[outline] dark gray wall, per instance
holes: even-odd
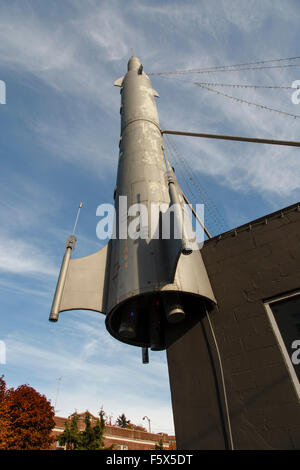
[[[300,410],[299,401],[289,373],[262,301],[300,288],[300,212],[298,206],[294,205],[238,228],[206,242],[202,250],[202,255],[218,304],[210,313],[221,354],[225,376],[234,445],[235,449],[300,449]],[[224,419],[225,407],[217,357],[204,309],[190,315],[186,324],[175,332],[171,328],[167,333],[167,355],[177,444],[179,449],[228,449],[228,428]]]

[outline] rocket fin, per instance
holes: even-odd
[[[101,313],[105,313],[104,298],[105,280],[107,260],[107,254],[108,244],[103,249],[85,257],[71,259],[69,265],[65,283],[59,308],[60,313],[62,311],[76,309],[84,309],[97,311]]]
[[[153,96],[158,97],[160,97],[159,93],[154,89],[152,89],[153,91]]]
[[[201,254],[200,250],[194,250],[191,254],[187,256],[181,253],[179,257],[173,282],[162,287],[161,291],[170,291],[174,290],[199,295],[210,300],[211,302],[216,303],[216,301]]]
[[[124,78],[124,76],[123,76],[119,78],[114,82],[114,86],[122,87]]]

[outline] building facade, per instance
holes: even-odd
[[[205,308],[188,316],[184,325],[169,331],[167,353],[177,447],[183,449],[300,449],[300,274],[300,204],[295,204],[206,241],[201,251],[208,275],[218,304],[208,313]]]
[[[155,449],[155,446],[162,442],[164,450],[175,449],[176,445],[175,436],[170,436],[164,433],[160,433],[156,434],[134,429],[121,428],[117,426],[106,424],[104,432],[104,444],[106,448],[113,445],[113,450],[151,450]],[[53,433],[56,437],[64,431],[65,423],[68,418],[66,418],[55,416],[55,426],[53,430]],[[85,413],[81,413],[79,416],[78,427],[80,431],[84,430],[84,419]],[[53,447],[53,449],[64,450],[57,442]],[[92,424],[96,423],[97,419],[96,417],[90,414]]]

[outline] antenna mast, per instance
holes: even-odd
[[[59,390],[60,390],[60,386],[62,378],[63,377],[59,377],[57,380],[58,383],[57,388],[56,396],[55,400],[54,409],[55,413],[57,411],[56,407],[58,398]]]

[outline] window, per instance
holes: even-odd
[[[65,450],[65,446],[61,446],[57,440],[56,445],[56,450]]]
[[[300,292],[286,295],[265,302],[265,305],[270,321],[275,333],[283,354],[297,392],[300,399]]]
[[[117,450],[128,450],[128,446],[124,445],[118,445],[117,448]]]

